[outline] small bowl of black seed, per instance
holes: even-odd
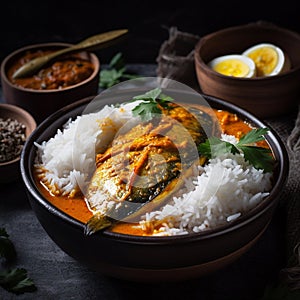
[[[20,158],[23,147],[27,139],[36,127],[36,123],[32,115],[22,108],[15,105],[7,104],[0,104],[0,183],[5,183],[17,180],[20,176]]]

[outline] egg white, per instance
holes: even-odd
[[[241,78],[251,78],[255,76],[256,72],[256,67],[254,61],[250,58],[244,55],[234,54],[230,54],[232,55],[226,55],[218,57],[212,60],[207,65],[213,69],[214,69],[215,66],[220,63],[224,61],[233,59],[234,60],[238,60],[242,62],[248,66],[249,68],[249,72],[244,76]],[[222,75],[227,76],[227,75],[222,74]]]
[[[284,53],[279,47],[274,45],[275,44],[267,43],[260,43],[249,48],[241,54],[248,57],[249,54],[254,51],[264,47],[268,47],[276,51],[276,52],[278,56],[278,60],[277,64],[272,72],[265,76],[273,76],[281,73],[289,68],[289,61],[287,57],[286,57]]]

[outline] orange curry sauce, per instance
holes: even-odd
[[[22,78],[13,79],[13,75],[17,69],[18,69],[26,63],[38,57],[48,54],[54,51],[40,50],[36,51],[27,51],[25,54],[12,64],[7,73],[9,80],[14,84],[20,87],[29,89],[40,90],[44,90],[63,89],[79,83],[88,78],[94,72],[94,67],[91,61],[82,58],[79,53],[70,54],[70,55],[63,56],[53,62],[48,64],[36,74]]]
[[[91,218],[93,214],[88,208],[84,199],[82,198],[70,198],[63,196],[55,196],[50,193],[39,181],[38,183],[39,187],[45,198],[49,201],[55,206],[69,215],[82,222],[85,223]],[[243,120],[237,117],[237,115],[222,110],[215,110],[216,115],[219,121],[221,129],[224,133],[229,135],[233,135],[239,138],[246,133],[252,129],[250,125]],[[133,235],[148,235],[142,229],[135,224],[127,223],[116,223],[110,230],[116,232],[128,234]],[[260,146],[268,146],[264,140],[263,143],[261,142]]]

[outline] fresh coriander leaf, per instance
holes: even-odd
[[[10,241],[9,236],[5,230],[4,228],[0,228],[0,257],[2,257],[6,259],[8,261],[12,261],[16,256],[16,251],[14,246],[12,242]]]
[[[16,294],[19,294],[36,290],[36,288],[32,280],[27,277],[27,270],[20,268],[9,270],[5,270],[0,272],[0,286],[7,290],[7,291],[12,292]],[[13,243],[9,240],[9,236],[4,228],[0,228],[0,256],[5,258],[7,261],[11,260],[16,257],[16,252]]]
[[[169,103],[173,101],[174,99],[171,97],[161,93],[159,96],[159,99],[155,100],[159,103],[159,105],[165,109],[168,109],[169,107]]]
[[[108,88],[120,82],[123,74],[122,72],[124,71],[120,70],[113,69],[111,70],[102,70],[100,73],[100,87],[107,88]]]
[[[109,68],[119,70],[125,67],[125,64],[122,53],[120,52],[119,52],[115,55],[114,55],[109,64]]]
[[[5,228],[0,228],[0,236],[7,237],[8,239],[9,236],[6,231]]]
[[[266,172],[269,172],[273,170],[274,161],[271,155],[271,151],[269,149],[255,146],[239,146],[239,148],[243,151],[245,160],[249,161],[256,169],[262,169]]]
[[[121,52],[118,52],[111,60],[108,66],[108,69],[103,69],[105,70],[100,71],[99,86],[102,88],[109,88],[118,83],[126,79],[133,79],[139,77],[138,75],[126,73],[126,69],[125,62],[124,60]]]
[[[204,156],[205,156],[210,159],[212,157],[211,150],[211,145],[208,138],[207,140],[206,138],[206,141],[198,145],[198,152]]]
[[[226,153],[231,153],[236,154],[234,153],[239,153],[238,149],[232,144],[228,142],[223,141],[216,137],[210,137],[210,138],[206,140],[207,141],[203,143],[198,146],[198,151],[203,155],[209,158],[215,157]]]
[[[160,94],[160,98],[159,98],[161,102],[165,102],[168,103],[173,101],[174,99],[171,97],[162,93]]]
[[[36,290],[36,287],[32,280],[27,276],[27,272],[25,269],[21,268],[16,268],[14,269],[0,272],[0,286],[1,286],[8,291],[17,294],[19,294],[27,292],[32,292]]]
[[[251,144],[264,140],[264,136],[263,135],[267,133],[270,130],[267,128],[256,128],[258,129],[253,129],[246,134],[247,135],[242,136],[237,144],[237,146],[242,145],[247,145]]]
[[[133,101],[138,100],[152,101],[156,101],[161,93],[161,89],[160,88],[157,88],[153,89],[149,91],[144,94],[135,96],[134,98],[133,96]]]
[[[139,104],[134,108],[133,108],[132,112],[134,117],[140,116],[141,120],[144,121],[149,121],[155,117],[156,115],[161,114],[161,111],[158,107],[156,102],[142,102]]]
[[[165,109],[169,109],[169,103],[174,99],[170,97],[161,93],[161,89],[159,88],[155,88],[149,91],[148,91],[144,94],[133,97],[132,101],[143,100],[143,102],[142,102],[135,107],[132,111],[133,112],[133,116],[140,116],[143,122],[144,121],[148,121],[152,119],[154,117],[158,115],[161,115],[162,113],[161,109],[158,107],[160,106]]]
[[[274,162],[270,149],[256,146],[253,144],[264,139],[263,135],[270,129],[266,128],[261,128],[259,129],[254,129],[252,130],[242,137],[236,145],[223,141],[216,137],[211,137],[203,143],[198,146],[198,151],[203,155],[209,158],[213,157],[227,153],[243,153],[245,160],[251,164],[257,169],[263,169],[265,173],[273,170]]]

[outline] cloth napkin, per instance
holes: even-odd
[[[294,113],[290,115],[264,120],[270,127],[276,131],[284,143],[288,152],[290,167],[287,183],[281,195],[280,204],[284,209],[286,214],[286,268],[282,269],[279,275],[280,280],[286,284],[293,290],[300,289],[300,180],[300,106],[298,112]],[[156,72],[159,77],[172,79],[184,83],[192,88],[201,91],[197,81],[194,63],[194,48],[200,37],[196,35],[180,31],[175,27],[169,28],[169,39],[162,43],[156,60],[158,65]]]
[[[164,78],[172,79],[185,84],[195,89],[199,89],[194,64],[194,48],[200,37],[196,35],[180,31],[175,27],[171,27],[169,30],[169,39],[164,42],[161,46],[157,59],[157,76]]]
[[[287,149],[289,154],[290,166],[290,170],[288,182],[286,190],[287,191],[286,196],[290,198],[287,202],[286,212],[287,214],[287,268],[282,270],[283,277],[291,287],[293,289],[300,289],[300,180],[299,182],[300,174],[299,166],[300,168],[300,105],[294,127],[287,139]]]

